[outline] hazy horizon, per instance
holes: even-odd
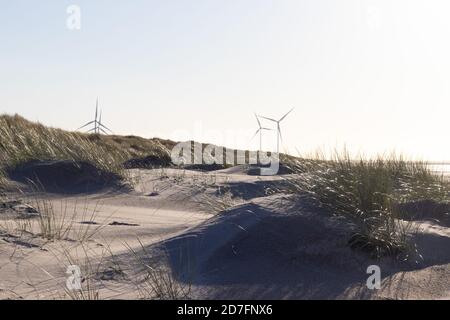
[[[450,21],[447,16],[450,3],[443,1],[347,1],[343,4],[332,1],[261,0],[231,1],[143,1],[113,3],[103,0],[56,1],[44,0],[38,3],[21,0],[3,3],[0,18],[1,55],[0,66],[0,113],[17,113],[30,120],[73,131],[94,117],[95,101],[98,96],[104,122],[117,134],[208,142],[239,149],[258,149],[259,139],[250,140],[257,128],[254,112],[277,119],[292,108],[296,108],[282,123],[284,152],[307,154],[318,149],[329,150],[346,146],[351,152],[369,155],[396,152],[412,157],[439,162],[450,162],[448,143],[450,114],[450,45],[445,40],[450,31]],[[81,30],[68,30],[66,23],[69,15],[66,11],[69,5],[77,5],[81,11]],[[274,149],[275,134],[265,132],[264,149]]]

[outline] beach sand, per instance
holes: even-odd
[[[391,258],[373,259],[365,253],[350,249],[346,240],[351,229],[347,222],[311,206],[308,199],[292,201],[291,196],[277,191],[285,178],[250,176],[242,166],[208,173],[176,169],[127,170],[135,184],[125,187],[99,188],[89,193],[41,192],[31,194],[24,184],[15,181],[15,187],[26,192],[11,191],[3,197],[11,202],[0,210],[1,227],[0,236],[0,299],[69,299],[71,295],[65,284],[70,275],[66,273],[68,265],[79,265],[84,283],[89,280],[101,299],[132,299],[149,298],[145,280],[147,266],[164,271],[189,298],[224,299],[450,299],[450,227],[428,220],[415,222],[422,232],[412,235],[422,256],[403,262]],[[63,217],[71,223],[71,231],[61,240],[47,240],[27,231],[19,234],[12,228],[25,221],[31,221],[32,228],[37,229],[33,209],[38,202],[52,207],[56,217]],[[366,285],[369,265],[378,265],[381,270],[382,283],[380,290],[369,290]]]

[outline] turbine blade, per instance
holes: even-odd
[[[262,127],[261,130],[266,130],[271,131],[274,129]]]
[[[281,144],[283,141],[282,133],[281,132],[281,128],[279,124],[278,125],[278,132],[280,139]]]
[[[280,122],[286,118],[295,108],[292,108],[289,112],[284,115],[278,122]]]
[[[258,116],[255,112],[255,116],[259,126],[261,129],[261,124]]]
[[[257,135],[261,130],[262,129],[258,129],[252,137],[250,141],[252,141]]]
[[[103,127],[104,128],[112,133],[112,130],[111,130],[107,127],[101,123],[99,123],[99,127]]]
[[[87,126],[95,122],[96,121],[91,121],[87,123],[81,127],[76,130],[79,130],[86,127]]]
[[[98,129],[104,134],[107,135],[109,134],[104,130],[101,128]]]
[[[262,116],[258,116],[260,117],[267,120],[275,122],[278,122],[274,119]]]
[[[97,97],[96,104],[95,117],[95,121],[97,121],[98,109],[98,99]]]

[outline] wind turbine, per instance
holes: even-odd
[[[100,115],[98,120],[98,99],[97,97],[96,104],[95,116],[94,120],[87,123],[81,127],[76,130],[78,130],[82,129],[92,124],[94,124],[94,128],[88,130],[88,134],[89,132],[93,132],[96,134],[100,133],[101,132],[105,134],[109,134],[104,130],[110,131],[108,132],[112,133],[112,131],[104,125],[102,123],[102,112],[100,109]]]
[[[111,130],[102,123],[102,110],[100,110],[100,115],[99,120],[97,124],[97,133],[101,132],[100,131],[106,135],[109,133],[105,131],[105,129],[111,133],[112,133],[112,130]]]
[[[261,124],[261,123],[257,114],[255,112],[255,116],[259,127],[258,129],[252,138],[252,141],[259,132],[260,138],[260,146],[259,151],[262,151],[262,132],[265,130],[271,130],[273,129],[263,127]]]
[[[260,117],[265,119],[276,123],[277,125],[277,154],[279,154],[280,141],[282,142],[281,126],[280,125],[281,121],[282,121],[296,108],[293,108],[281,118],[278,120],[262,116],[260,116]]]

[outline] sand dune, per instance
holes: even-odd
[[[248,175],[242,167],[216,171],[204,172],[174,169],[133,169],[128,172],[135,182],[126,188],[97,188],[84,192],[41,192],[28,199],[30,203],[41,201],[52,205],[57,216],[67,216],[67,212],[80,212],[75,216],[66,217],[73,223],[71,232],[63,239],[49,241],[26,232],[21,234],[9,232],[5,227],[0,236],[0,297],[34,299],[68,298],[66,286],[66,266],[76,263],[92,265],[92,280],[102,298],[142,298],[141,284],[144,267],[137,257],[145,257],[146,263],[156,267],[163,266],[180,286],[189,286],[189,297],[194,298],[257,299],[429,299],[448,299],[450,284],[450,233],[448,226],[429,221],[417,222],[423,232],[414,236],[423,258],[415,257],[406,263],[387,258],[377,261],[362,252],[351,249],[346,241],[351,230],[349,223],[311,205],[306,196],[303,201],[291,202],[288,195],[279,192],[283,179],[279,177],[261,177]],[[13,225],[24,209],[19,202],[0,208],[1,225]],[[366,288],[367,267],[373,264],[380,265],[382,272],[382,289],[373,291]],[[209,201],[219,201],[225,207],[220,213],[211,211],[205,203]],[[6,196],[10,199],[21,199],[20,193],[12,191]],[[76,236],[84,232],[92,235],[81,242]],[[24,181],[16,178],[17,187]],[[227,190],[225,202],[223,190]]]

